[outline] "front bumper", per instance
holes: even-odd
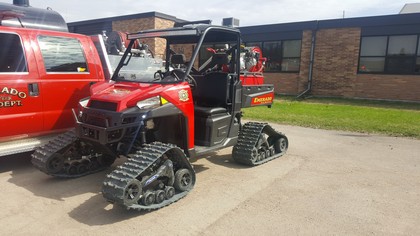
[[[143,124],[143,120],[139,120],[138,116],[128,116],[122,113],[114,112],[101,111],[101,114],[93,109],[85,108],[81,117],[77,115],[73,109],[73,113],[76,123],[76,136],[80,138],[88,141],[95,142],[99,143],[103,145],[120,142],[125,138],[128,138],[128,136],[136,136],[140,128]],[[129,137],[134,138],[136,137]]]

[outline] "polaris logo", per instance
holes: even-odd
[[[145,182],[144,186],[146,186],[153,182],[154,180],[158,178],[159,177],[155,175],[153,176]]]

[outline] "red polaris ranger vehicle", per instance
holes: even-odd
[[[183,197],[194,187],[196,176],[188,158],[203,155],[224,148],[233,146],[232,158],[239,163],[252,166],[261,164],[283,155],[288,148],[288,141],[285,135],[276,131],[267,124],[250,122],[241,124],[242,108],[261,105],[270,106],[274,97],[273,86],[263,84],[262,67],[264,60],[258,48],[242,48],[239,29],[208,25],[187,25],[182,27],[162,30],[150,30],[128,35],[130,43],[112,77],[111,82],[99,83],[91,86],[91,96],[80,101],[79,110],[74,114],[77,124],[75,130],[62,135],[43,147],[36,150],[32,158],[33,165],[51,176],[76,177],[91,173],[113,163],[116,157],[123,156],[129,158],[126,162],[107,175],[103,183],[102,194],[108,201],[124,206],[129,209],[157,209],[173,203]],[[133,71],[130,65],[138,59],[131,49],[136,42],[147,38],[157,38],[155,42],[166,42],[166,64],[160,71],[146,68],[141,71]]]

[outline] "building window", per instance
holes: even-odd
[[[298,72],[300,67],[300,60],[301,44],[301,40],[291,40],[289,41],[283,41],[282,50],[282,56],[281,71],[290,72]]]
[[[420,61],[419,57],[420,57],[419,39],[418,35],[400,35],[398,36],[384,36],[362,37],[361,42],[361,47],[359,65],[358,71],[361,73],[372,73],[395,74],[410,74],[419,73]]]
[[[359,68],[359,72],[383,72],[385,67],[385,61],[387,42],[387,37],[366,37],[362,38]]]
[[[282,56],[281,49],[281,41],[277,41],[275,42],[265,42],[264,41],[262,50],[263,52],[263,56],[267,58],[266,64],[265,67],[265,71],[269,72],[274,71],[281,71],[281,60]]]
[[[43,36],[39,36],[38,39],[40,47],[44,61],[46,72],[88,72],[88,69],[85,57],[79,40],[72,38],[59,37]]]
[[[258,46],[262,49],[263,53],[263,57],[267,58],[267,59],[264,71],[268,72],[299,72],[300,68],[301,40],[284,40],[282,41],[277,41],[255,42],[250,42],[245,44],[248,46]]]
[[[0,33],[0,45],[2,45],[0,48],[0,73],[10,73],[23,72],[27,72],[27,65],[20,38],[17,34]]]

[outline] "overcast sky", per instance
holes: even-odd
[[[407,2],[403,0],[256,0],[252,1],[248,0],[208,0],[204,1],[198,0],[194,1],[190,0],[151,0],[147,1],[143,0],[29,0],[31,6],[43,8],[49,7],[58,12],[64,17],[67,22],[72,22],[86,20],[141,13],[154,11],[174,16],[180,19],[192,21],[211,19],[213,24],[221,24],[222,19],[228,17],[234,17],[240,19],[240,26],[294,22],[317,20],[343,18],[343,11],[345,18],[397,14]],[[3,2],[7,2],[11,3],[12,1],[0,0]]]

